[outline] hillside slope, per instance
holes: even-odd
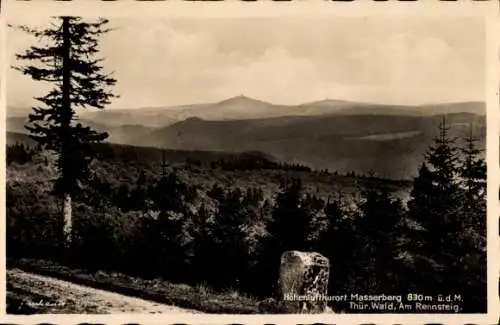
[[[349,101],[343,100],[327,99],[295,105],[279,105],[255,99],[241,95],[213,103],[206,103],[176,106],[152,107],[140,107],[129,109],[80,110],[76,113],[85,121],[101,124],[107,128],[111,128],[124,125],[139,125],[152,128],[163,127],[194,117],[210,120],[226,120],[259,119],[288,116],[306,116],[341,115],[398,115],[425,116],[458,113],[472,113],[485,116],[485,103],[479,102],[466,102],[422,105],[417,106],[403,105],[390,105]],[[7,114],[9,121],[21,117],[26,117],[30,113],[30,109],[18,107],[8,107]],[[13,129],[9,131],[17,131]]]
[[[372,172],[383,177],[408,179],[414,176],[426,150],[437,133],[441,118],[438,114],[447,114],[447,123],[451,125],[451,136],[461,138],[467,136],[469,125],[474,127],[474,135],[479,141],[480,146],[484,147],[486,130],[485,104],[476,102],[407,106],[370,104],[328,99],[294,106],[276,105],[243,96],[239,96],[216,103],[187,105],[176,107],[152,108],[129,110],[109,110],[81,113],[81,122],[99,131],[108,132],[108,142],[138,146],[186,150],[233,152],[258,151],[272,156],[281,161],[309,166],[315,169],[327,169],[344,173],[351,171],[364,174]],[[18,116],[7,119],[7,131],[16,133],[18,138],[25,132],[24,125],[27,119]]]
[[[254,150],[270,154],[283,161],[308,165],[316,169],[327,169],[344,173],[352,170],[365,175],[371,171],[380,176],[391,178],[411,178],[416,172],[426,150],[439,131],[438,126],[442,119],[440,116],[428,116],[352,115],[341,116],[299,117],[226,121],[207,121],[197,118],[191,118],[168,127],[155,130],[134,140],[133,145],[190,150],[210,150],[230,152],[250,151]],[[468,135],[469,125],[473,126],[474,136],[480,140],[480,146],[485,146],[486,122],[484,116],[465,113],[447,115],[447,123],[450,127],[450,136],[455,137],[460,141]]]

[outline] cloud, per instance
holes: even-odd
[[[121,84],[117,86],[123,90],[128,89],[147,95],[135,100],[146,107],[162,101],[168,103],[168,97],[173,95],[179,103],[188,103],[200,101],[216,101],[239,94],[243,94],[276,102],[291,103],[312,99],[315,91],[313,85],[321,86],[322,80],[318,72],[318,66],[308,58],[296,57],[284,47],[269,47],[262,53],[245,53],[237,49],[230,51],[220,51],[218,40],[208,33],[202,32],[190,33],[168,27],[136,29],[132,32],[128,29],[119,44],[114,41],[112,47],[128,47],[127,52],[107,58],[116,68],[116,75]]]
[[[226,95],[242,93],[260,98],[266,98],[278,103],[295,102],[303,100],[314,89],[314,85],[322,82],[317,71],[317,66],[308,59],[295,57],[284,48],[280,47],[273,47],[267,49],[262,55],[250,61],[244,63],[236,62],[231,66],[226,69],[218,71],[223,78],[223,84],[231,86],[220,91]]]
[[[415,43],[414,49],[414,54],[416,58],[420,58],[424,63],[429,64],[433,64],[437,61],[442,61],[453,55],[453,51],[449,45],[444,41],[440,39],[436,38],[425,38]]]
[[[118,28],[101,39],[101,47],[105,69],[114,72],[118,81],[115,91],[122,96],[113,102],[112,107],[163,106],[215,101],[241,94],[277,103],[294,104],[329,98],[395,103],[416,103],[483,99],[484,73],[480,34],[470,32],[467,38],[457,36],[453,26],[444,24],[426,30],[421,23],[417,29],[403,24],[377,24],[368,29],[353,18],[349,22],[349,34],[330,21],[313,22],[295,20],[288,24],[275,19],[259,20],[258,26],[250,20],[233,25],[228,21],[209,22],[201,20],[186,20],[179,22],[160,20],[154,22],[129,19],[116,19],[111,22]],[[40,86],[19,73],[9,71],[8,96],[9,105],[17,101],[27,103],[27,98],[40,94]],[[15,52],[32,44],[33,40],[9,34],[9,57],[13,58]],[[249,37],[256,33],[259,37]]]
[[[216,40],[208,33],[202,31],[191,33],[175,29],[167,24],[141,25],[126,27],[106,36],[102,43],[102,51],[107,54],[106,67],[115,71],[118,82],[116,88],[118,92],[123,94],[121,99],[115,102],[115,106],[130,107],[132,96],[134,105],[141,106],[150,106],[181,103],[186,103],[190,100],[195,101],[200,88],[209,88],[214,81],[210,71],[216,66],[224,63],[218,52],[218,45]]]
[[[484,86],[482,61],[467,62],[460,48],[453,48],[445,41],[436,37],[421,38],[411,34],[396,34],[388,36],[375,46],[357,51],[351,54],[352,67],[357,66],[357,77],[366,84],[380,87],[386,97],[414,102],[419,100],[424,102],[429,101],[442,101],[465,100],[472,98],[482,98],[481,92]]]

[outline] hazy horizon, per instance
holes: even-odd
[[[289,105],[278,104],[241,94],[227,98],[223,98],[213,102],[200,102],[188,104],[174,105],[160,105],[154,106],[132,107],[125,107],[123,108],[119,107],[105,108],[104,110],[120,111],[124,110],[147,109],[153,110],[166,109],[179,109],[185,106],[205,105],[216,104],[241,97],[245,97],[249,100],[261,101],[271,105],[288,107],[292,108],[296,106],[311,104],[316,102],[329,101],[335,101],[371,105],[377,105],[398,106],[411,108],[436,105],[448,105],[470,103],[477,103],[486,104],[486,102],[478,100],[462,101],[438,102],[433,102],[413,105],[405,104],[390,104],[373,102],[357,101],[345,99],[338,99],[330,98],[320,99],[302,103]],[[16,116],[16,113],[31,111],[32,107],[7,106],[7,116]],[[77,108],[77,112],[97,112],[97,109],[87,109]]]
[[[217,102],[240,95],[278,105],[298,105],[327,99],[366,103],[393,105],[419,105],[485,101],[485,26],[481,20],[470,18],[396,18],[365,17],[307,18],[238,18],[158,19],[154,21],[126,18],[110,20],[110,27],[118,28],[102,38],[100,56],[105,58],[103,65],[106,72],[113,72],[118,81],[114,91],[122,97],[115,100],[106,109],[160,108]],[[49,88],[10,68],[8,73],[7,108],[30,108],[35,102],[32,97],[44,94]],[[35,39],[21,32],[9,29],[7,44],[10,65],[16,65],[14,54],[36,43]],[[47,21],[8,21],[12,24],[47,25]]]

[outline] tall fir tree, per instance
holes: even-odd
[[[461,149],[462,157],[459,167],[459,172],[461,179],[461,184],[464,191],[463,210],[466,214],[465,221],[467,227],[472,227],[483,236],[485,236],[486,220],[486,164],[484,159],[481,155],[482,151],[478,147],[476,143],[478,141],[473,136],[473,129],[470,125],[469,135],[465,140],[465,146]]]
[[[107,139],[107,133],[100,133],[77,122],[76,108],[92,108],[102,109],[116,96],[106,89],[117,81],[103,72],[102,59],[94,58],[98,52],[98,43],[100,36],[109,31],[106,27],[108,21],[103,18],[93,23],[85,22],[79,17],[55,17],[52,26],[45,29],[36,29],[25,26],[18,26],[17,28],[45,41],[44,47],[32,46],[23,53],[16,55],[17,60],[29,61],[27,65],[14,68],[37,81],[44,81],[53,84],[53,88],[47,95],[34,98],[42,104],[33,108],[34,113],[29,115],[29,123],[26,127],[29,131],[31,137],[44,147],[57,153],[57,165],[60,175],[54,187],[56,193],[62,198],[63,206],[62,210],[64,222],[63,232],[66,246],[70,248],[72,239],[72,197],[80,191],[82,182],[88,177],[89,166],[92,156],[91,145]]]
[[[249,214],[246,211],[246,205],[244,201],[244,193],[238,188],[226,191],[223,197],[217,199],[217,209],[213,234],[216,254],[216,261],[213,261],[217,267],[216,270],[220,277],[222,276],[225,280],[219,283],[234,287],[239,287],[244,278],[248,263],[249,253],[246,241],[246,236],[245,227],[248,223]],[[228,264],[225,262],[232,261]]]
[[[422,235],[425,233],[425,229],[421,228],[420,225],[427,223],[421,219],[431,219],[437,217],[439,211],[435,211],[431,208],[435,205],[436,192],[432,179],[432,173],[426,162],[423,162],[418,171],[418,175],[413,182],[413,187],[410,193],[411,200],[408,203],[408,214],[409,218],[417,223],[418,227],[414,227],[407,230],[407,234],[411,239],[411,245],[414,250],[423,250],[427,239]]]
[[[447,232],[451,230],[443,226],[450,226],[453,222],[456,215],[460,208],[461,194],[458,179],[458,150],[455,146],[455,140],[450,138],[448,134],[449,129],[444,118],[439,127],[439,136],[434,138],[434,143],[429,149],[425,157],[426,161],[422,164],[417,177],[414,181],[414,187],[411,193],[411,199],[408,204],[410,216],[429,232],[433,230],[435,235],[439,232]],[[433,236],[437,240],[442,240],[441,236]]]
[[[355,230],[354,250],[352,254],[352,260],[356,262],[350,268],[357,270],[358,281],[355,288],[369,292],[397,292],[397,272],[396,257],[398,253],[397,246],[401,220],[403,216],[403,208],[400,200],[393,198],[388,187],[377,179],[372,179],[360,190],[363,200],[359,206],[360,214],[354,221]]]
[[[460,276],[459,272],[461,257],[464,253],[460,248],[460,235],[463,231],[460,215],[463,193],[459,185],[458,149],[455,145],[455,139],[450,139],[448,127],[444,116],[439,126],[439,136],[435,137],[425,157],[426,161],[422,165],[419,171],[419,175],[415,178],[410,200],[408,204],[408,217],[421,227],[411,231],[410,250],[416,263],[421,270],[423,275],[420,285],[421,290],[445,292],[453,289],[451,278]]]
[[[486,228],[487,213],[486,208],[486,164],[481,152],[483,151],[478,148],[477,141],[473,136],[473,130],[471,125],[468,137],[465,140],[465,146],[461,149],[462,157],[459,166],[459,171],[463,193],[462,206],[459,214],[461,223],[461,233],[457,235],[459,239],[458,243],[463,255],[457,266],[461,274],[460,281],[458,284],[462,288],[462,292],[469,297],[467,307],[471,310],[480,310],[485,304],[487,291]]]

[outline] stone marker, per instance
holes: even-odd
[[[329,271],[329,259],[318,253],[314,252],[288,251],[282,254],[278,285],[279,291],[279,299],[287,313],[322,313],[326,312],[327,303],[326,299],[328,287]]]

